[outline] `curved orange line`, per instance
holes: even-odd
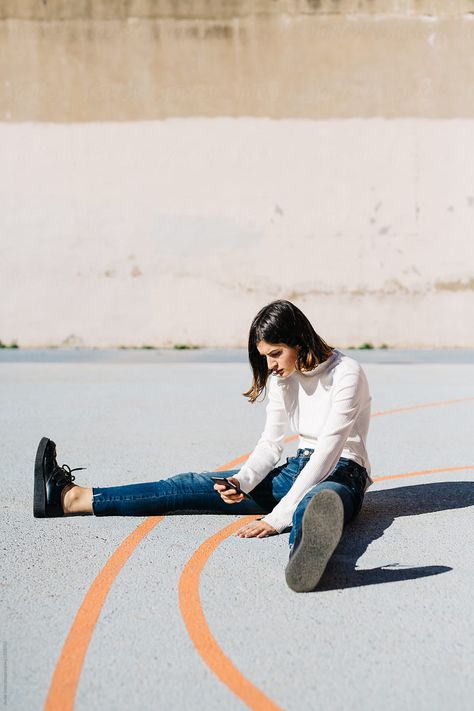
[[[474,397],[468,397],[466,398],[462,398],[436,402],[420,404],[404,407],[373,413],[370,417],[379,417],[402,412],[407,412],[425,408],[432,407],[443,406],[453,404],[457,404],[462,402],[466,402],[474,400]]]
[[[164,517],[160,516],[149,517],[136,528],[119,546],[96,577],[89,589],[77,613],[64,644],[54,672],[43,711],[72,711],[84,660],[99,615],[112,585],[123,566],[141,541]],[[387,414],[467,401],[474,399],[470,397],[462,399],[423,404],[376,413],[372,417]],[[216,471],[223,471],[236,467],[248,458],[249,452],[216,469]],[[213,639],[201,610],[202,634],[207,634],[217,648],[217,644]],[[246,694],[250,694],[249,698],[253,698],[252,694],[261,693],[247,681]],[[232,665],[232,674],[237,670],[221,651],[222,659],[226,659],[228,664]],[[285,442],[291,442],[298,438],[297,434],[286,438]],[[192,571],[191,558],[184,570]],[[240,518],[237,523],[230,525],[238,527],[244,524]],[[210,667],[220,679],[220,670]],[[273,703],[262,694],[263,703]],[[226,536],[219,540],[215,539],[214,549]],[[180,591],[184,588],[180,579]],[[410,474],[388,477],[395,478]],[[376,480],[383,480],[387,477],[380,477]],[[274,705],[265,708],[279,708]],[[181,611],[183,606],[180,598]],[[192,634],[196,635],[195,627]],[[206,663],[206,658],[201,654]]]
[[[249,521],[254,520],[257,516],[248,516],[224,528],[205,541],[196,551],[183,569],[179,584],[179,600],[181,612],[190,637],[203,660],[217,677],[222,682],[253,710],[258,711],[272,711],[279,708],[256,687],[247,680],[223,652],[212,635],[206,620],[200,601],[200,577],[209,558],[218,546],[239,528]],[[386,480],[427,474],[468,469],[474,469],[474,464],[463,467],[457,467],[423,470],[374,478],[374,482]]]
[[[212,635],[200,603],[200,576],[209,558],[220,543],[231,535],[247,522],[255,520],[256,516],[247,516],[227,526],[206,540],[195,552],[184,568],[179,583],[179,601],[181,613],[191,639],[203,660],[223,683],[239,698],[251,708],[261,711],[281,711],[280,707],[275,704],[243,675],[223,652]]]
[[[89,644],[99,615],[112,585],[125,563],[145,536],[162,520],[165,516],[155,516],[148,518],[135,529],[118,547],[98,574],[89,589],[77,613],[65,642],[54,673],[44,707],[45,711],[72,711],[82,668]]]
[[[466,465],[466,466],[446,468],[436,469],[430,469],[417,471],[413,472],[382,476],[373,478],[374,482],[380,481],[391,480],[399,478],[405,478],[415,476],[452,471],[457,471],[469,469],[474,469],[474,465]]]

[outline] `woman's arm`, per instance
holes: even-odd
[[[360,367],[344,373],[338,383],[333,384],[335,388],[329,413],[325,424],[318,438],[315,450],[287,494],[282,499],[270,514],[266,515],[262,520],[279,532],[291,524],[294,511],[307,492],[320,481],[327,477],[335,467],[340,457],[346,441],[352,430],[362,405],[369,396],[366,378]]]
[[[284,439],[288,429],[288,416],[284,404],[281,388],[275,376],[269,376],[268,401],[266,408],[266,420],[263,432],[254,449],[235,477],[238,481],[242,490],[248,493],[274,468],[282,455]]]

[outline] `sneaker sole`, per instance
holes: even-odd
[[[296,592],[310,592],[316,588],[331,556],[339,543],[342,534],[344,522],[344,510],[342,500],[334,490],[326,489],[319,492],[312,498],[305,511],[302,522],[302,536],[297,549],[290,559],[285,570],[286,581],[289,587]]]
[[[33,509],[34,517],[46,517],[46,491],[43,473],[43,463],[47,445],[50,440],[44,436],[39,443],[36,455],[34,473],[34,496]]]

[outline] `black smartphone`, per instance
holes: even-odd
[[[228,489],[232,489],[237,492],[243,494],[245,498],[251,498],[248,494],[240,490],[238,490],[236,486],[230,481],[225,477],[217,477],[212,476],[211,479],[216,483],[224,485]]]

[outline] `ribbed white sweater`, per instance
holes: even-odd
[[[371,470],[366,448],[371,402],[367,379],[360,363],[334,348],[330,357],[311,371],[304,372],[296,371],[285,379],[271,374],[268,383],[268,400],[264,430],[255,448],[237,475],[243,491],[249,493],[276,466],[283,452],[284,440],[289,428],[299,434],[298,448],[311,448],[315,450],[288,492],[271,512],[262,519],[280,532],[291,524],[293,514],[297,506],[309,489],[330,475],[341,456],[354,460],[365,468],[369,475],[366,488],[374,482],[370,477]]]

